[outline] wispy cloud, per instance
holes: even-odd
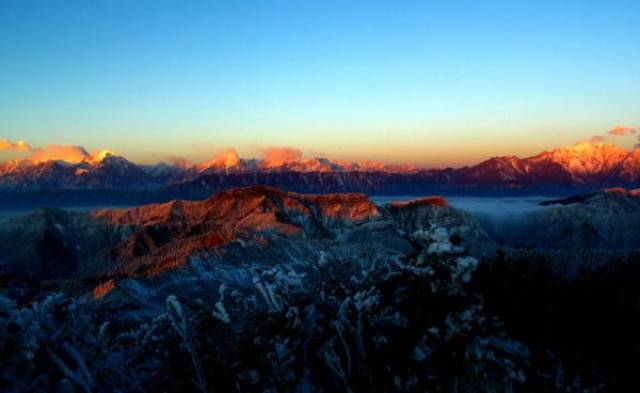
[[[72,145],[49,145],[42,148],[38,148],[32,149],[33,154],[28,158],[36,163],[56,160],[76,163],[85,160],[91,159],[92,155],[87,152],[83,147]]]
[[[20,140],[15,142],[5,139],[0,138],[0,153],[23,153],[22,157],[27,159],[36,163],[44,162],[53,160],[77,163],[85,160],[89,160],[102,155],[102,151],[91,154],[81,146],[73,145],[63,145],[53,144],[42,147],[34,147],[24,140]]]
[[[635,127],[631,127],[619,125],[617,125],[607,132],[609,133],[607,134],[614,136],[618,136],[633,135],[637,133],[639,128]]]
[[[635,135],[639,133],[640,127],[632,127],[620,125],[616,125],[608,131],[607,131],[606,135],[594,135],[590,137],[587,141],[591,143],[601,143],[605,141],[609,137],[619,137]]]
[[[219,166],[232,167],[240,162],[240,158],[235,148],[229,147],[225,149],[223,154],[217,156],[212,159],[201,164],[201,166],[212,166],[210,165]]]
[[[28,152],[32,150],[31,146],[27,142],[20,140],[15,142],[5,139],[0,138],[0,152],[5,151]]]
[[[264,151],[264,162],[266,166],[271,167],[275,167],[280,166],[287,163],[301,160],[303,155],[301,150],[296,148],[286,147],[280,147],[273,146],[267,147]]]

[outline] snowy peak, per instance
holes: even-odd
[[[198,197],[232,187],[265,184],[303,192],[369,192],[393,194],[402,193],[416,194],[446,189],[453,191],[464,190],[519,192],[535,192],[559,194],[565,191],[578,192],[615,186],[640,187],[640,149],[629,151],[615,145],[605,144],[593,144],[584,142],[573,146],[547,151],[525,159],[512,156],[494,157],[470,167],[426,170],[410,165],[394,165],[372,161],[348,162],[321,157],[305,158],[298,149],[273,148],[263,159],[244,159],[233,149],[228,149],[221,155],[198,165],[189,164],[184,158],[172,165],[162,163],[150,166],[134,164],[108,149],[92,154],[76,146],[55,146],[47,148],[47,154],[34,154],[30,159],[8,161],[0,164],[0,189],[32,191],[46,189],[133,189],[148,189],[173,188],[182,185],[180,189],[197,192]]]
[[[13,160],[0,164],[0,187],[15,190],[66,189],[107,189],[119,188],[128,189],[137,187],[142,188],[151,185],[152,179],[141,167],[110,151],[106,150],[93,155],[88,154],[80,156],[66,156],[66,159],[50,159],[42,161],[34,159]]]
[[[622,182],[629,183],[638,183],[640,180],[640,149],[635,149],[626,157],[620,165],[619,170],[617,176]]]
[[[462,183],[469,182],[478,182],[484,184],[497,184],[505,182],[515,181],[519,176],[526,175],[526,166],[522,160],[514,156],[507,156],[503,157],[496,157],[486,160],[475,166],[468,168],[464,168],[460,170],[460,180]]]
[[[90,160],[88,161],[95,163],[99,163],[103,161],[108,158],[114,158],[118,157],[123,158],[119,156],[114,152],[109,150],[102,150],[91,156]]]
[[[380,162],[374,161],[365,161],[361,163],[354,164],[356,169],[365,172],[375,172],[398,173],[414,173],[419,170],[416,166],[409,164],[388,164]]]
[[[600,173],[610,171],[614,169],[629,156],[629,152],[621,147],[610,144],[594,144],[587,142],[583,142],[573,146],[554,150],[550,152],[545,152],[528,160],[531,161],[546,160],[554,162],[561,165],[572,173],[578,175],[584,175]]]
[[[199,173],[243,173],[255,168],[251,160],[244,160],[238,155],[236,150],[232,148],[227,148],[223,155],[214,158],[208,161],[206,161],[196,166],[196,171]]]
[[[474,166],[458,170],[455,177],[456,184],[465,185],[476,185],[519,188],[543,185],[589,187],[601,188],[613,184],[623,184],[636,181],[640,178],[640,150],[630,152],[618,146],[609,144],[595,144],[584,142],[576,145],[543,152],[535,156],[522,159],[514,156],[495,157]]]
[[[413,165],[396,165],[373,161],[365,161],[360,163],[329,159],[324,157],[313,157],[307,158],[303,157],[301,152],[295,149],[274,149],[266,154],[263,159],[245,159],[240,157],[235,149],[229,148],[222,155],[195,166],[197,173],[206,174],[216,173],[221,174],[253,173],[264,172],[365,172],[408,173],[414,173],[419,170]]]

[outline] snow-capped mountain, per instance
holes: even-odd
[[[514,156],[494,157],[473,166],[454,169],[420,169],[410,165],[392,165],[375,162],[347,162],[318,157],[304,158],[300,153],[254,159],[241,158],[234,149],[228,149],[223,155],[196,165],[184,162],[172,164],[137,165],[107,150],[92,156],[83,150],[74,152],[71,160],[13,160],[0,164],[0,192],[29,192],[39,190],[86,190],[107,189],[116,192],[127,190],[145,190],[145,201],[163,201],[173,198],[202,198],[214,192],[236,187],[255,185],[269,185],[299,192],[362,192],[372,194],[415,194],[432,193],[487,194],[504,193],[519,194],[564,195],[603,188],[620,186],[634,188],[640,186],[640,149],[629,151],[615,145],[581,143],[575,146],[546,151],[531,157],[519,158]]]
[[[251,159],[241,159],[235,150],[231,148],[226,150],[223,155],[204,162],[194,167],[197,174],[219,173],[223,174],[236,173],[245,173],[258,171],[260,167],[257,160]]]
[[[270,172],[374,172],[401,173],[414,173],[418,169],[412,165],[395,165],[372,161],[366,161],[360,163],[329,159],[324,157],[315,157],[305,158],[301,156],[257,159],[242,159],[234,149],[227,149],[223,155],[193,166],[197,174],[228,174]]]
[[[141,167],[110,151],[104,150],[93,156],[89,155],[78,161],[52,160],[41,161],[28,159],[8,161],[0,164],[0,188],[7,190],[45,190],[68,189],[125,189],[149,187],[153,184],[153,178]]]
[[[586,176],[596,174],[608,173],[616,169],[617,166],[629,156],[629,152],[621,147],[610,144],[592,144],[587,142],[583,142],[571,147],[560,148],[549,152],[544,152],[534,157],[530,158],[527,162],[535,163],[542,161],[548,161],[556,163],[567,169],[571,173],[575,176]]]
[[[593,144],[584,142],[571,147],[566,147],[544,152],[534,156],[522,159],[514,156],[504,157],[494,157],[475,166],[458,169],[454,176],[454,183],[462,187],[481,186],[489,186],[505,188],[518,188],[551,186],[575,188],[590,187],[599,188],[611,185],[622,185],[626,182],[637,182],[640,177],[640,150],[628,151],[618,146],[610,144]]]
[[[616,180],[620,182],[634,183],[636,184],[640,182],[640,149],[635,149],[624,159],[617,169],[615,175]]]

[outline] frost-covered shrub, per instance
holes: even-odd
[[[518,348],[518,343],[498,337],[499,330],[484,317],[480,297],[465,289],[478,262],[457,248],[447,247],[446,232],[433,231],[429,235],[445,246],[429,247],[413,256],[390,263],[350,264],[334,259],[326,252],[303,273],[288,265],[255,270],[251,287],[235,287],[222,283],[210,303],[183,298],[177,293],[166,298],[166,312],[141,324],[110,323],[108,315],[95,318],[85,304],[56,294],[25,308],[19,308],[10,300],[0,296],[0,343],[2,351],[2,386],[12,391],[180,391],[185,389],[193,391],[404,391],[449,390],[457,386],[472,386],[503,391],[520,383],[527,377],[518,364],[527,359],[523,351],[496,350],[496,343]]]
[[[110,373],[104,362],[108,352],[90,315],[85,309],[83,304],[59,294],[52,294],[28,308],[19,308],[9,299],[0,294],[0,390],[17,392],[28,391],[68,390],[88,392],[98,390],[95,377],[103,377]]]
[[[449,241],[447,232],[435,228],[415,234],[420,240],[415,253],[386,263],[346,263],[325,252],[306,266],[278,266],[252,269],[253,279],[243,286],[211,281],[211,292],[201,301],[177,292],[165,299],[164,312],[154,318],[127,321],[100,310],[100,302],[85,303],[56,293],[28,306],[19,307],[14,301],[0,294],[0,391],[139,392],[151,391],[294,392],[421,392],[602,391],[603,381],[596,373],[556,348],[559,343],[527,333],[525,322],[544,328],[544,317],[557,317],[552,311],[536,310],[535,296],[566,295],[544,273],[526,271],[523,265],[500,266],[500,261],[480,262]],[[626,295],[633,294],[634,280],[629,280]],[[605,285],[598,293],[619,293]],[[635,305],[633,296],[621,299]],[[529,313],[541,320],[526,319]],[[531,309],[520,310],[523,304]]]

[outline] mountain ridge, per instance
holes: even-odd
[[[561,195],[619,186],[632,188],[640,185],[640,149],[627,150],[615,145],[583,142],[574,146],[545,151],[523,159],[515,156],[492,157],[475,165],[458,168],[424,169],[401,165],[391,165],[373,162],[351,163],[316,157],[312,158],[293,157],[256,159],[242,159],[232,148],[221,156],[198,165],[161,163],[152,166],[135,164],[112,152],[106,151],[75,162],[52,160],[38,162],[12,160],[0,164],[0,193],[11,194],[59,190],[136,190],[148,193],[144,202],[169,200],[174,198],[199,199],[218,191],[230,188],[252,185],[269,185],[289,190],[308,193],[329,192],[362,192],[370,194],[422,194],[427,193],[450,194],[488,194],[497,193]]]
[[[86,213],[71,212],[54,209],[45,209],[0,225],[0,238],[6,246],[0,247],[0,267],[7,272],[40,280],[70,276],[103,280],[153,275],[185,267],[197,261],[219,264],[250,263],[268,265],[307,259],[309,255],[328,252],[348,258],[375,252],[382,258],[405,253],[412,248],[411,241],[419,241],[420,234],[436,224],[455,233],[459,232],[470,247],[484,247],[491,242],[470,215],[450,207],[442,198],[432,197],[405,204],[377,206],[364,194],[334,194],[314,195],[293,193],[270,187],[256,186],[220,192],[203,201],[175,201],[124,209],[104,209]]]

